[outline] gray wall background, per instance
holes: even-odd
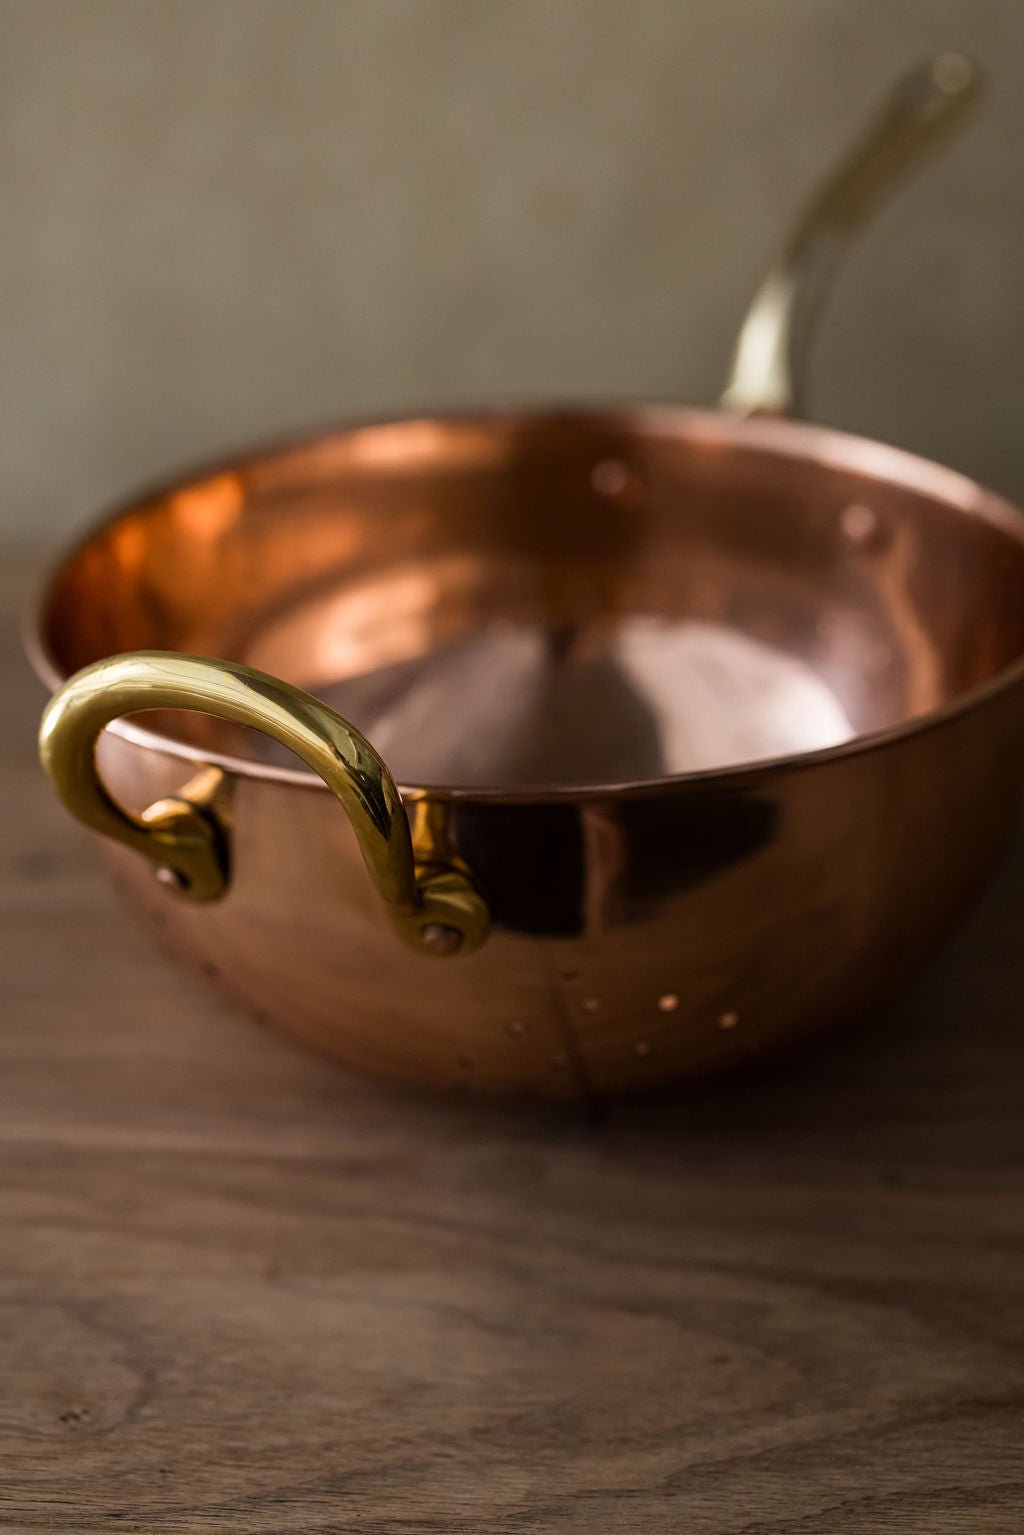
[[[936,48],[965,47],[987,68],[991,88],[984,114],[881,215],[852,256],[823,326],[815,361],[814,416],[943,458],[1024,501],[1024,3],[1020,0],[0,0],[0,291],[3,295],[0,526],[57,535],[142,479],[253,439],[344,415],[523,394],[715,399],[744,304],[791,213],[896,73]]]

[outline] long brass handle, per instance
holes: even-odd
[[[464,871],[449,867],[417,867],[402,800],[390,772],[373,747],[357,729],[313,697],[269,675],[232,662],[169,652],[134,652],[99,662],[75,674],[52,698],[43,715],[39,739],[40,759],[63,805],[84,824],[136,850],[169,875],[185,896],[202,901],[216,899],[226,888],[228,873],[224,830],[207,810],[184,799],[161,801],[136,818],[111,798],[98,773],[95,749],[101,729],[121,715],[156,709],[182,709],[208,713],[234,723],[262,730],[292,750],[324,780],[344,806],[354,830],[367,869],[399,937],[421,953],[444,955],[475,950],[488,934],[489,920],[485,903]]]
[[[739,334],[722,407],[743,414],[791,415],[800,412],[806,355],[812,327],[846,243],[908,171],[960,123],[980,93],[980,79],[972,62],[961,54],[945,53],[914,69],[900,81],[871,127],[803,213],[754,298]]]

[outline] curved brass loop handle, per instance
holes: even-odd
[[[198,901],[215,899],[226,887],[228,875],[225,834],[211,813],[185,799],[161,801],[136,819],[113,800],[100,780],[95,757],[96,741],[103,727],[122,715],[153,709],[182,709],[203,712],[266,732],[296,753],[333,791],[348,813],[369,873],[399,937],[422,954],[469,953],[483,942],[490,924],[486,906],[465,872],[449,867],[417,868],[403,802],[385,763],[358,730],[313,697],[277,679],[237,663],[169,652],[134,652],[102,661],[77,672],[52,698],[43,715],[39,739],[40,759],[63,805],[83,823],[144,855],[161,870],[168,870],[184,894]]]
[[[807,207],[754,298],[739,334],[722,407],[743,414],[793,415],[801,409],[803,377],[810,333],[846,243],[904,176],[960,123],[980,94],[981,80],[973,63],[961,54],[945,53],[911,71],[898,84],[867,133]]]

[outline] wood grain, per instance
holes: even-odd
[[[0,881],[0,1527],[2,1531],[347,1532],[641,1532],[645,1535],[938,1535],[963,1531],[1018,1535],[1024,1525],[1024,855],[1019,847],[968,928],[904,997],[842,1037],[756,1075],[614,1112],[603,1126],[420,1100],[353,1079],[221,1008],[158,958],[96,871],[86,842],[54,806],[33,767],[32,729],[42,695],[23,669],[10,621],[3,629],[2,877]],[[0,569],[6,615],[21,601],[32,561],[9,551]]]

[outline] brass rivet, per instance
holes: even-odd
[[[459,930],[446,924],[436,923],[427,923],[420,930],[421,945],[427,952],[437,955],[449,955],[455,953],[461,946],[463,939]]]
[[[931,73],[932,82],[938,90],[947,95],[956,95],[971,85],[975,78],[975,68],[970,59],[963,55],[955,52],[948,52],[938,56],[932,64]]]
[[[718,1025],[719,1029],[726,1031],[734,1029],[739,1024],[739,1014],[734,1011],[726,1011],[721,1014],[718,1019]]]
[[[679,998],[677,994],[667,993],[659,997],[657,1002],[657,1006],[660,1011],[667,1013],[675,1011],[679,1005]]]
[[[190,882],[185,874],[167,865],[160,865],[155,868],[154,875],[157,882],[166,888],[181,892],[187,890]]]
[[[600,1002],[598,998],[594,997],[586,997],[579,1003],[581,1011],[588,1014],[593,1014],[600,1010]]]

